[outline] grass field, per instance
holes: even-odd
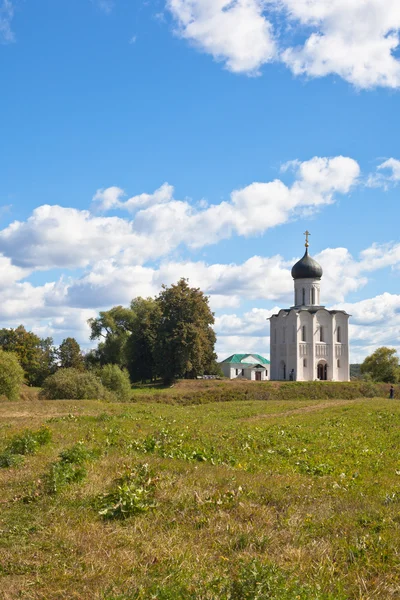
[[[0,598],[118,600],[144,599],[177,600],[291,600],[400,599],[400,402],[374,398],[355,399],[263,401],[248,400],[188,405],[143,401],[137,389],[134,403],[123,404],[94,401],[30,401],[0,403],[0,484]]]

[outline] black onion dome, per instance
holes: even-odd
[[[291,272],[293,279],[321,279],[323,272],[322,268],[308,253],[308,248],[305,253],[301,260],[296,263],[293,267]]]

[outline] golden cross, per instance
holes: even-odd
[[[309,246],[309,239],[308,239],[311,234],[310,235],[310,231],[309,233],[307,229],[306,232],[303,234],[306,236],[306,240],[305,247],[308,248]]]

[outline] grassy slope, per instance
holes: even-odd
[[[52,431],[53,440],[17,468],[1,469],[0,556],[0,597],[5,600],[17,598],[54,600],[64,598],[118,600],[135,598],[184,599],[306,599],[399,598],[400,580],[399,554],[400,454],[400,403],[381,399],[249,401],[181,406],[162,403],[108,404],[95,401],[36,401],[0,404],[0,430],[3,447],[26,427],[37,430],[45,423]],[[104,521],[98,514],[98,495],[108,491],[119,474],[145,461],[154,473],[156,507],[124,521]],[[65,486],[56,496],[46,492],[45,475],[61,451],[80,441],[97,452],[86,464],[87,476],[82,482]]]

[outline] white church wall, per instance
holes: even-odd
[[[307,311],[301,311],[298,316],[298,353],[297,355],[298,359],[297,380],[302,381],[306,381],[315,379],[314,372],[313,349],[313,316]]]
[[[333,361],[334,379],[338,381],[350,381],[349,341],[348,336],[348,316],[341,313],[336,313],[334,317],[333,346],[334,350],[333,355]]]
[[[295,281],[294,290],[295,288],[295,306],[300,306],[304,305],[309,306],[320,306],[320,281],[313,279],[300,279]]]

